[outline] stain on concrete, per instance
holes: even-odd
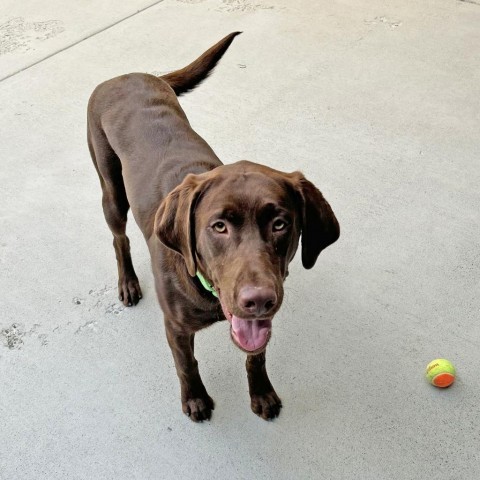
[[[123,304],[115,303],[114,304],[108,305],[106,309],[105,308],[105,313],[109,314],[110,313],[114,313],[112,314],[118,315],[124,311],[125,307]]]
[[[105,285],[104,287],[96,289],[93,289],[89,291],[89,295],[93,296],[94,297],[101,297],[110,294],[110,293],[114,288],[115,287]]]
[[[41,324],[35,324],[27,331],[24,324],[16,322],[0,330],[0,339],[4,346],[11,350],[19,350],[23,348],[24,344],[24,340],[28,337],[35,336],[40,342],[42,346],[46,346],[48,342],[46,334],[37,334]]]
[[[50,20],[38,22],[28,22],[22,17],[17,17],[0,24],[0,55],[2,55],[16,51],[25,52],[30,50],[34,50],[33,44],[39,41],[43,41],[52,38],[65,31],[63,22],[56,20]]]
[[[117,287],[106,285],[102,287],[89,290],[88,295],[84,297],[78,296],[73,297],[72,304],[81,306],[88,312],[92,312],[95,317],[101,316],[103,319],[105,314],[110,314],[118,317],[126,308],[122,303],[113,300],[117,298]],[[87,320],[72,332],[76,335],[95,334],[102,333],[104,325],[96,320]],[[59,332],[61,326],[56,326],[52,331]]]
[[[258,10],[270,10],[275,8],[274,6],[262,4],[263,3],[252,3],[246,0],[222,0],[222,4],[217,10],[221,11],[232,12],[254,12]]]
[[[91,296],[94,303],[91,305],[92,302],[88,299],[83,299],[79,297],[74,297],[74,303],[78,304],[75,300],[80,301],[80,304],[85,304],[90,312],[91,309],[101,309],[108,314],[112,313],[118,315],[124,311],[125,307],[123,304],[116,302],[112,302],[110,297],[113,295],[117,298],[117,287],[109,286],[105,285],[104,287],[90,290],[89,295]]]
[[[0,331],[0,337],[4,346],[12,350],[21,348],[23,344],[23,338],[25,335],[25,329],[23,324],[18,323],[14,323],[8,327],[4,328]]]
[[[221,5],[215,9],[219,11],[236,12],[238,11],[243,12],[252,12],[263,9],[274,9],[275,7],[271,5],[265,5],[261,3],[253,3],[246,0],[221,0]],[[203,3],[207,0],[175,0],[178,2],[188,4],[196,4]]]
[[[95,332],[99,331],[97,325],[99,324],[95,321],[89,321],[84,324],[77,328],[77,329],[74,333],[75,335],[87,332]]]
[[[398,20],[393,20],[388,18],[384,16],[379,16],[381,17],[376,17],[372,19],[368,19],[364,20],[364,23],[368,25],[379,25],[383,24],[383,25],[388,27],[391,29],[395,29],[401,26],[402,25],[402,21]]]

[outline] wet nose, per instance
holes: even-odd
[[[246,286],[241,288],[238,298],[238,304],[241,310],[247,314],[259,316],[264,315],[271,311],[277,303],[277,296],[273,288],[265,287]]]

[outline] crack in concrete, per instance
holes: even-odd
[[[43,62],[67,50],[76,46],[84,41],[104,32],[137,15],[163,2],[165,0],[156,0],[155,2],[107,26],[88,35],[73,43],[50,54],[39,60],[35,61],[30,64],[15,71],[5,76],[0,78],[0,83],[18,74]]]

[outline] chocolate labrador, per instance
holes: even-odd
[[[132,262],[126,228],[129,207],[148,244],[159,302],[163,311],[166,332],[180,382],[182,409],[194,422],[210,419],[214,403],[202,382],[194,352],[194,336],[197,331],[221,320],[229,320],[231,340],[247,354],[246,365],[252,410],[264,419],[276,418],[282,405],[267,375],[265,363],[265,350],[271,335],[273,318],[282,304],[284,279],[302,236],[301,258],[305,269],[313,267],[321,251],[339,238],[339,226],[332,210],[320,191],[299,172],[285,173],[246,160],[224,166],[210,147],[191,127],[176,97],[192,89],[207,77],[239,32],[234,31],[185,68],[159,77],[141,73],[123,75],[100,84],[90,98],[88,109],[88,143],[93,162],[98,173],[103,194],[102,203],[106,221],[113,234],[113,244],[117,258],[119,298],[128,306],[137,304],[142,294]]]

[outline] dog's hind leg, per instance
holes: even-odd
[[[122,176],[122,167],[119,159],[110,145],[102,129],[88,124],[88,142],[90,153],[100,179],[102,191],[102,205],[106,221],[114,237],[113,244],[116,255],[118,270],[118,285],[119,299],[127,306],[136,305],[141,298],[142,294],[136,274],[133,267],[130,251],[130,243],[126,233],[127,214],[129,209],[129,205]]]

